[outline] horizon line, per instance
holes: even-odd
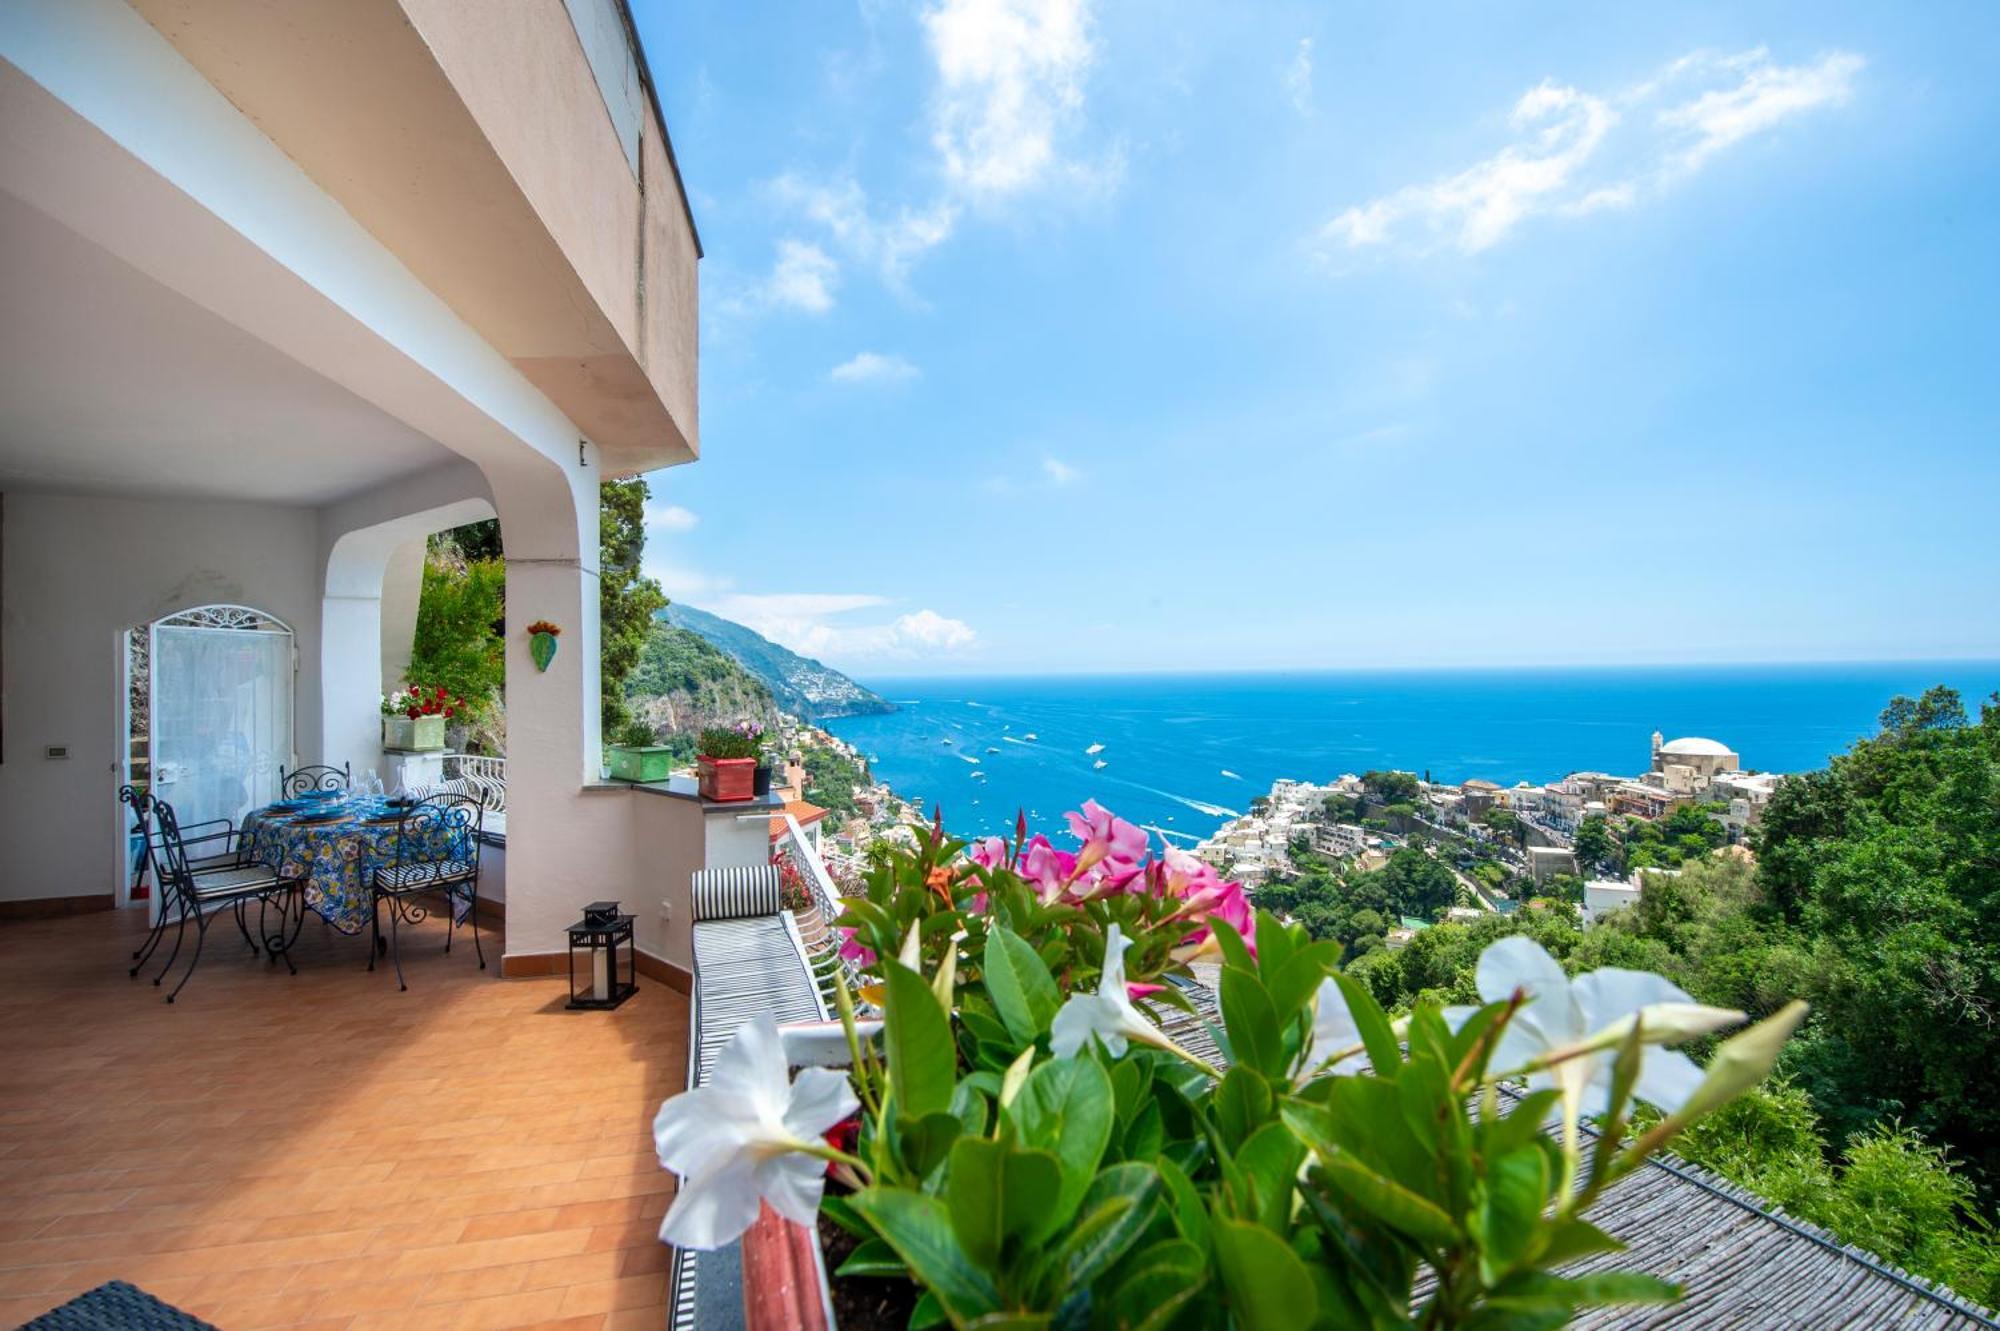
[[[2000,666],[2000,655],[1673,661],[1541,662],[1425,665],[1399,664],[1318,666],[1161,668],[1147,667],[1025,670],[1009,669],[967,670],[936,673],[881,671],[866,672],[884,679],[1021,679],[1152,678],[1236,676],[1272,677],[1310,675],[1411,673],[1493,673],[1547,671],[1616,671],[1917,666]],[[858,682],[865,682],[864,673],[851,667],[831,666]]]

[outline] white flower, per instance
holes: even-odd
[[[1073,993],[1052,1021],[1050,1046],[1056,1057],[1073,1057],[1094,1034],[1115,1057],[1124,1055],[1129,1039],[1179,1052],[1163,1032],[1131,1003],[1124,976],[1124,954],[1132,941],[1124,938],[1119,926],[1113,923],[1106,936],[1105,957],[1098,991],[1094,994]]]
[[[741,1026],[717,1058],[709,1083],[665,1101],[653,1124],[660,1163],[683,1179],[660,1231],[662,1240],[685,1249],[710,1250],[732,1242],[754,1223],[764,1199],[789,1220],[813,1224],[824,1184],[824,1161],[802,1150],[817,1147],[825,1133],[859,1108],[845,1075],[822,1068],[807,1068],[791,1083],[775,1019],[768,1012]]]
[[[1566,1122],[1573,1124],[1577,1116],[1606,1113],[1618,1046],[1636,1019],[1647,1045],[1680,1041],[1744,1020],[1744,1013],[1696,1004],[1685,992],[1654,973],[1605,967],[1569,980],[1556,960],[1530,938],[1514,936],[1496,941],[1480,955],[1474,983],[1484,1003],[1505,1002],[1519,989],[1527,998],[1504,1029],[1488,1065],[1500,1076],[1528,1070],[1530,1087],[1554,1087],[1563,1092]],[[1701,1083],[1704,1071],[1684,1054],[1657,1048],[1644,1048],[1633,1094],[1670,1112],[1678,1109]],[[1545,1069],[1532,1066],[1564,1051],[1579,1051]],[[1472,1009],[1449,1009],[1446,1018],[1456,1027]]]

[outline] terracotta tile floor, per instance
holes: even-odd
[[[651,983],[615,1014],[565,1012],[566,980],[498,980],[495,936],[482,974],[468,949],[445,958],[435,924],[406,935],[407,994],[384,969],[368,975],[364,940],[342,938],[310,921],[299,945],[297,977],[252,958],[231,926],[211,930],[202,967],[175,1005],[125,971],[144,930],[135,912],[0,924],[0,1327],[10,1327],[106,1279],[125,1279],[230,1331],[248,1328],[661,1328],[669,1251],[655,1237],[672,1185],[651,1156],[650,1117],[685,1077],[687,1005],[683,996]]]

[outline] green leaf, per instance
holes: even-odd
[[[1132,1257],[1108,1303],[1112,1311],[1111,1324],[1134,1331],[1155,1331],[1170,1324],[1175,1314],[1205,1286],[1207,1274],[1206,1248],[1183,1239],[1172,1239],[1145,1248]]]
[[[1155,1164],[1168,1193],[1175,1226],[1182,1237],[1206,1252],[1209,1239],[1209,1218],[1200,1195],[1184,1170],[1172,1160],[1162,1157]]]
[[[896,1125],[899,1154],[905,1166],[919,1179],[926,1177],[945,1159],[953,1144],[965,1129],[963,1122],[952,1112],[926,1114],[920,1120],[899,1114]]]
[[[1531,1144],[1490,1162],[1470,1220],[1480,1247],[1481,1275],[1489,1286],[1498,1283],[1539,1240],[1549,1188],[1549,1161],[1537,1145]]]
[[[1060,1003],[1060,994],[1047,966],[1028,943],[1007,928],[996,924],[988,931],[983,964],[983,982],[1000,1018],[1014,1038],[1022,1044],[1031,1043],[1046,1031]]]
[[[956,1073],[956,1056],[946,1015],[929,985],[915,972],[893,960],[883,960],[886,1000],[884,1040],[894,1098],[901,1112],[917,1118],[949,1109]]]
[[[1271,1118],[1273,1110],[1273,1095],[1269,1085],[1261,1075],[1249,1066],[1239,1063],[1228,1070],[1213,1096],[1213,1106],[1217,1128],[1226,1147],[1232,1150]]]
[[[1253,928],[1257,946],[1257,960],[1260,973],[1268,975],[1283,967],[1291,958],[1295,949],[1295,943],[1283,924],[1276,915],[1265,912],[1257,912],[1253,920]]]
[[[1449,1214],[1411,1190],[1364,1167],[1346,1154],[1319,1159],[1319,1176],[1357,1207],[1383,1224],[1406,1235],[1418,1243],[1435,1247],[1449,1246],[1458,1240],[1457,1228]]]
[[[1535,1259],[1540,1264],[1548,1266],[1560,1265],[1584,1256],[1605,1252],[1624,1251],[1626,1244],[1589,1222],[1578,1219],[1572,1219],[1558,1224],[1547,1235],[1542,1249]]]
[[[1079,1208],[1080,1220],[1056,1253],[1065,1288],[1085,1288],[1129,1250],[1161,1214],[1165,1189],[1157,1172],[1150,1164],[1131,1162],[1110,1167],[1093,1180]]]
[[[945,1202],[935,1197],[913,1191],[875,1187],[851,1195],[850,1202],[904,1260],[915,1279],[928,1288],[954,1322],[964,1323],[997,1309],[1002,1301],[997,1289],[984,1271],[973,1264],[956,1240]]]
[[[1347,1002],[1349,1010],[1360,1032],[1372,1070],[1379,1077],[1393,1077],[1399,1073],[1402,1061],[1401,1050],[1386,1015],[1369,990],[1346,973],[1335,973],[1334,978]]]
[[[1132,1160],[1150,1160],[1158,1155],[1164,1143],[1163,1115],[1158,1100],[1149,1100],[1134,1118],[1126,1130],[1121,1145],[1121,1153],[1124,1158]]]
[[[1276,1232],[1283,1232],[1291,1211],[1294,1181],[1307,1149],[1283,1122],[1272,1122],[1255,1132],[1235,1153],[1234,1163],[1246,1176],[1255,1192],[1254,1209],[1243,1213]]]
[[[911,1312],[907,1325],[908,1331],[926,1331],[930,1328],[944,1325],[949,1319],[934,1294],[926,1290],[919,1297]]]
[[[975,1137],[960,1137],[950,1151],[945,1198],[953,1229],[962,1248],[975,1264],[990,1270],[999,1266],[1005,1240],[1028,1231],[1061,1183],[1061,1168],[1053,1154]]]
[[[958,1015],[961,1022],[981,1043],[990,1044],[1011,1051],[1017,1043],[1011,1031],[1002,1022],[987,1014],[966,1008],[961,1010]]]
[[[1113,1121],[1113,1093],[1108,1076],[1092,1058],[1080,1057],[1045,1062],[1031,1072],[1011,1107],[1010,1116],[1024,1144],[1053,1152],[1062,1167],[1062,1187],[1047,1207],[1037,1234],[1047,1235],[1070,1219],[1096,1172],[1110,1137]]]
[[[1284,1059],[1278,1020],[1269,995],[1256,975],[1251,971],[1228,967],[1221,972],[1220,983],[1221,1009],[1235,1059],[1271,1076],[1282,1074]]]
[[[1488,1297],[1486,1307],[1499,1312],[1513,1311],[1532,1312],[1550,1309],[1572,1309],[1597,1305],[1668,1303],[1680,1298],[1680,1290],[1673,1284],[1636,1272],[1602,1272],[1567,1278],[1542,1272],[1523,1272],[1500,1283]]]
[[[1509,1113],[1482,1123],[1481,1147],[1490,1158],[1505,1155],[1539,1137],[1561,1094],[1552,1088],[1528,1093],[1520,1099]]]
[[[1212,1233],[1219,1266],[1239,1326],[1248,1331],[1289,1331],[1312,1324],[1318,1313],[1317,1290],[1302,1260],[1278,1237],[1257,1224],[1215,1216]]]
[[[1287,1024],[1314,999],[1322,982],[1338,962],[1340,950],[1338,943],[1327,941],[1312,944],[1300,949],[1274,971],[1267,958],[1264,971],[1266,986],[1280,1025]]]
[[[909,1273],[903,1261],[885,1241],[876,1236],[865,1241],[856,1248],[834,1273],[839,1276],[889,1276],[907,1278]]]

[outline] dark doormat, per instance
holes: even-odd
[[[20,1331],[218,1331],[212,1325],[172,1307],[128,1283],[111,1280],[24,1324]]]

